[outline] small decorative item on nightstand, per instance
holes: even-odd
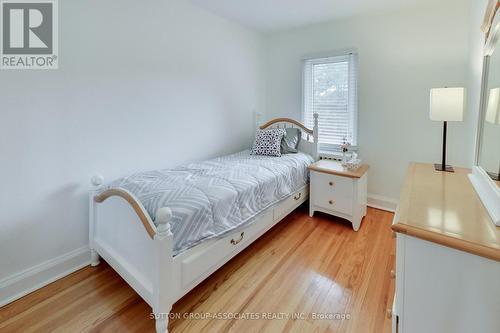
[[[321,160],[309,166],[311,175],[310,192],[310,216],[312,217],[315,211],[319,211],[349,220],[352,224],[355,231],[359,230],[360,225],[363,218],[366,214],[367,200],[367,171],[369,166],[365,164],[360,165],[356,170],[349,170],[342,166],[340,162],[325,160]]]
[[[349,142],[348,143],[345,137],[343,140],[343,144],[341,145],[342,155],[342,166],[344,166],[345,167],[349,159],[347,155],[348,152],[351,145]]]
[[[356,169],[360,167],[362,162],[360,158],[359,160],[357,153],[353,152],[351,155],[351,158],[344,164],[342,164],[344,167],[351,171]]]

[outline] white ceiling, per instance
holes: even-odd
[[[372,11],[388,10],[414,6],[419,4],[430,3],[437,0],[190,0],[191,2],[216,14],[227,18],[237,22],[249,28],[266,33],[331,20],[347,17]]]

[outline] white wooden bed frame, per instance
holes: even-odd
[[[94,176],[91,183],[96,187],[90,192],[89,237],[89,244],[91,252],[91,266],[97,266],[101,256],[151,307],[155,317],[157,333],[168,332],[168,317],[173,304],[211,274],[258,238],[306,200],[309,194],[308,185],[261,213],[255,222],[243,229],[218,239],[208,240],[173,257],[173,237],[170,228],[172,213],[168,207],[159,208],[156,215],[156,226],[143,206],[130,192],[122,189],[109,189],[98,195],[100,186],[103,182],[102,176]],[[287,118],[280,118],[272,120],[260,127],[261,129],[275,127],[293,127],[300,128],[304,134],[298,149],[318,159],[318,115],[314,114],[314,129],[309,129],[297,121]],[[255,119],[258,127],[260,116],[256,114]]]

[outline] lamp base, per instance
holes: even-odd
[[[438,171],[450,172],[454,172],[454,168],[450,165],[446,165],[444,170],[443,171],[442,164],[434,164],[435,170]]]

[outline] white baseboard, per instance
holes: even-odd
[[[398,200],[396,199],[383,196],[374,194],[368,194],[368,201],[367,206],[391,212],[395,212],[398,204]]]
[[[69,274],[90,264],[90,249],[86,246],[52,259],[0,280],[0,307],[5,305],[22,297],[59,279]]]

